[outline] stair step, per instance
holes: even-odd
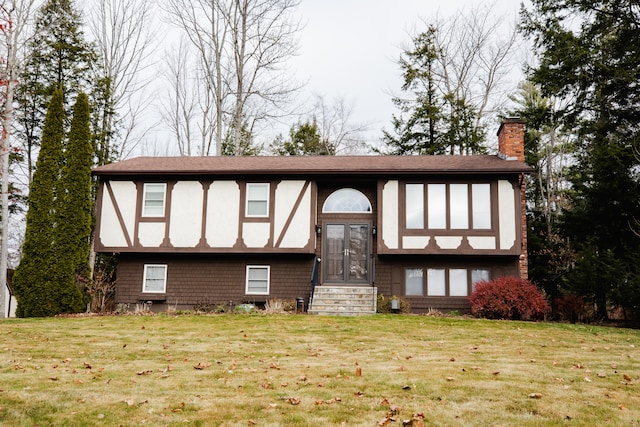
[[[376,310],[377,288],[371,287],[325,286],[316,287],[310,303],[308,314],[331,315],[354,315],[375,314]]]

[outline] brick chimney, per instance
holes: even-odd
[[[504,118],[497,133],[498,139],[498,146],[499,156],[507,160],[515,160],[524,162],[524,121],[519,118]]]

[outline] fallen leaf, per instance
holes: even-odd
[[[139,375],[139,376],[148,374],[154,372],[151,370],[141,370],[143,371],[139,371],[135,374]]]
[[[621,404],[617,407],[621,410],[626,410],[627,408],[622,404]]]
[[[623,377],[625,381],[630,382],[632,381],[632,378],[627,374],[623,374]]]
[[[272,369],[280,370],[280,369],[276,363],[271,363],[270,366],[271,370]]]
[[[455,378],[453,377],[446,377],[446,380],[450,382],[455,380]]]
[[[409,385],[404,385],[403,387],[402,385],[402,390],[410,390],[411,388],[411,386]]]
[[[287,402],[291,404],[292,405],[299,405],[301,403],[301,399],[296,397],[291,397],[287,399]]]
[[[448,360],[451,362],[455,362],[457,360],[453,357],[452,357]]]
[[[380,420],[377,424],[379,426],[385,426],[389,425],[391,421],[389,417],[384,417],[384,418]]]
[[[355,376],[360,377],[362,376],[362,371],[361,367],[357,367],[355,372]]]
[[[194,366],[194,369],[198,370],[202,370],[211,366],[211,363],[206,362],[208,363],[199,362],[198,364]]]
[[[540,399],[542,396],[542,394],[540,393],[532,393],[527,397],[534,399]]]
[[[390,405],[388,400],[389,399],[385,398],[380,402],[379,406],[388,406]]]
[[[88,362],[84,362],[84,367],[87,369],[92,369],[92,365]]]
[[[255,422],[257,421],[255,421],[251,419],[248,420],[248,425],[251,426],[258,424]]]

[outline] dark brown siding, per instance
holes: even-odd
[[[154,308],[161,309],[171,308],[188,309],[197,304],[207,303],[215,305],[222,304],[262,303],[271,298],[281,298],[285,299],[303,297],[307,303],[310,295],[310,278],[313,261],[313,257],[297,255],[281,256],[202,256],[152,255],[146,256],[121,254],[118,265],[116,303],[134,304],[144,301],[153,301]],[[245,295],[245,275],[247,265],[270,265],[270,295]],[[144,264],[167,264],[167,277],[166,294],[147,294],[142,292]]]

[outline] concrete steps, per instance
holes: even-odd
[[[372,314],[376,314],[377,291],[376,287],[338,286],[322,285],[324,286],[317,286],[311,299],[308,311],[309,314],[350,316]]]

